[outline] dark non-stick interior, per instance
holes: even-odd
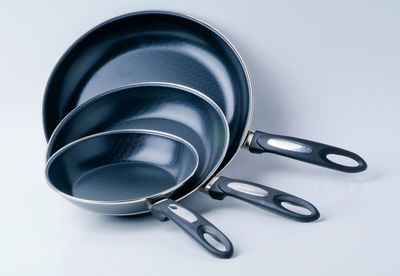
[[[228,163],[241,145],[248,121],[251,105],[251,97],[247,80],[247,76],[237,55],[230,45],[223,37],[205,24],[189,17],[173,13],[163,12],[141,12],[141,13],[126,15],[109,21],[97,27],[84,36],[65,54],[56,67],[48,83],[43,107],[45,132],[48,139],[61,119],[74,108],[91,98],[112,89],[138,82],[152,81],[176,83],[197,89],[208,96],[217,103],[224,113],[229,124],[231,137],[228,150],[220,169]]]
[[[73,141],[96,133],[121,129],[145,129],[161,131],[175,135],[184,139],[194,146],[199,156],[199,165],[194,175],[190,179],[185,186],[174,192],[173,198],[177,199],[194,190],[212,174],[218,167],[225,155],[229,139],[229,129],[222,113],[217,106],[201,94],[191,89],[181,87],[171,84],[147,83],[125,87],[108,92],[91,99],[78,107],[66,116],[54,132],[49,141],[47,159],[63,146]]]
[[[48,178],[54,187],[65,194],[82,199],[101,201],[122,201],[147,198],[174,188],[192,174],[196,168],[198,159],[194,149],[181,141],[162,134],[141,132],[116,131],[92,136],[70,144],[55,154],[49,161],[47,170]]]

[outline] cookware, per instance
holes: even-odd
[[[315,207],[301,199],[268,187],[223,177],[214,177],[216,170],[219,166],[226,152],[229,139],[229,132],[227,123],[220,108],[211,100],[196,90],[179,85],[164,83],[141,83],[113,90],[90,99],[70,112],[60,123],[49,140],[47,158],[65,145],[73,141],[92,134],[118,129],[149,129],[166,132],[181,137],[194,146],[199,156],[199,166],[193,176],[183,185],[171,194],[171,198],[178,200],[186,196],[201,186],[206,187],[214,198],[221,199],[226,195],[231,195],[284,216],[301,221],[312,221],[318,218],[319,214]],[[305,214],[290,211],[282,205],[282,201],[302,206],[310,211]]]
[[[224,234],[208,221],[198,214],[169,199],[169,195],[184,184],[193,175],[198,165],[198,156],[195,149],[186,141],[178,137],[158,131],[130,130],[121,130],[97,134],[77,140],[60,149],[49,159],[46,168],[46,174],[49,184],[60,194],[73,203],[90,211],[112,215],[130,215],[150,211],[154,216],[162,221],[169,219],[173,221],[207,250],[218,257],[225,258],[232,256],[233,250],[232,244]]]
[[[162,131],[175,135],[184,139],[194,146],[199,156],[199,165],[193,177],[197,184],[210,177],[220,164],[226,152],[229,139],[229,130],[226,120],[218,106],[207,97],[192,89],[177,85],[164,83],[141,83],[119,88],[100,95],[89,100],[72,111],[62,120],[50,139],[48,144],[47,159],[63,146],[77,139],[100,132],[122,129],[149,129]]]
[[[191,87],[200,91],[212,99],[222,110],[229,124],[230,138],[227,152],[216,172],[220,172],[232,159],[242,146],[254,153],[269,152],[345,172],[359,172],[365,170],[367,166],[364,160],[359,156],[346,150],[302,139],[248,130],[251,120],[253,97],[249,76],[243,60],[230,41],[214,28],[195,18],[175,13],[162,11],[146,11],[120,16],[99,25],[84,35],[70,47],[57,64],[48,82],[46,89],[43,106],[44,127],[47,140],[57,125],[68,112],[93,97],[117,87],[139,82],[150,81],[171,82]],[[329,155],[340,155],[348,157],[356,161],[358,165],[354,167],[338,164],[328,159]]]

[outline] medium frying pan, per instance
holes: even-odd
[[[47,158],[51,156],[58,150],[70,142],[92,134],[119,129],[135,129],[140,128],[166,132],[182,138],[194,146],[199,156],[199,165],[194,175],[182,186],[171,194],[171,198],[178,200],[190,194],[200,186],[206,187],[212,197],[221,199],[226,195],[230,195],[279,214],[300,221],[312,221],[318,218],[319,214],[315,207],[309,203],[299,198],[268,187],[223,177],[214,177],[215,172],[225,155],[229,139],[228,125],[222,112],[214,102],[196,90],[179,85],[164,83],[141,83],[113,90],[95,97],[82,104],[69,113],[60,123],[49,140]],[[309,210],[309,214],[304,214],[288,210],[281,204],[283,200],[287,202],[304,207]]]
[[[169,219],[173,221],[207,250],[218,257],[225,258],[231,257],[233,252],[232,244],[224,234],[200,215],[180,205],[168,198],[172,192],[182,186],[186,185],[186,181],[193,175],[198,165],[198,156],[195,149],[186,141],[178,137],[162,132],[138,130],[122,130],[97,134],[75,141],[60,149],[48,160],[46,168],[46,176],[51,187],[68,200],[81,207],[94,212],[112,215],[130,215],[146,211],[150,211],[154,216],[162,221]]]
[[[259,131],[253,132],[248,129],[251,121],[253,97],[249,76],[243,60],[230,41],[214,28],[198,19],[180,14],[162,11],[145,11],[125,15],[112,19],[99,25],[85,34],[71,46],[59,61],[51,75],[46,88],[43,105],[43,123],[47,140],[58,124],[72,109],[93,97],[109,90],[134,83],[151,81],[177,83],[199,90],[213,100],[222,110],[229,124],[230,138],[227,153],[216,172],[220,172],[232,159],[241,147],[257,153],[270,152],[344,172],[359,172],[365,170],[367,166],[364,160],[354,153],[335,147],[302,139],[265,133]],[[358,165],[354,167],[344,166],[328,160],[329,154],[345,156],[355,160]]]

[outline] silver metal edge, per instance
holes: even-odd
[[[179,88],[186,91],[196,95],[202,98],[213,106],[221,116],[224,121],[224,131],[226,135],[223,152],[224,153],[220,158],[212,171],[205,178],[206,180],[200,183],[193,191],[175,201],[179,201],[196,190],[207,182],[215,173],[224,159],[227,151],[230,137],[229,126],[224,114],[218,105],[210,98],[206,95],[197,90],[183,85],[170,83],[166,82],[142,82],[124,86],[105,92],[78,106],[69,112],[60,122],[49,139],[48,146],[52,143],[53,140],[58,130],[58,129],[62,127],[63,123],[69,119],[71,113],[78,109],[83,108],[90,103],[92,99],[95,100],[96,98],[104,96],[106,94],[110,94],[120,90],[124,88],[128,88],[148,86],[158,86],[175,88]],[[149,211],[143,211],[145,212],[132,213],[129,215],[144,213]],[[49,157],[47,153],[45,158]],[[54,156],[59,150],[53,154]],[[47,161],[51,159],[51,156]],[[47,152],[50,148],[48,147]]]
[[[251,142],[254,136],[255,132],[251,131],[248,131],[248,133],[244,142],[242,146],[242,148],[248,150],[251,144]]]
[[[138,83],[130,84],[118,87],[98,95],[85,102],[71,110],[59,123],[51,135],[47,144],[48,145],[46,153],[46,159],[50,158],[49,153],[49,147],[52,142],[57,131],[61,128],[65,121],[69,120],[69,118],[73,112],[76,112],[76,110],[84,108],[88,105],[93,101],[106,95],[108,95],[124,89],[139,87],[156,86],[175,88],[182,89],[180,90],[185,90],[202,98],[214,107],[221,116],[224,121],[225,132],[227,133],[228,141],[225,141],[225,148],[224,152],[226,153],[227,149],[230,136],[229,125],[226,119],[224,114],[219,106],[210,98],[206,95],[199,91],[193,88],[184,85],[165,82],[140,82]],[[219,165],[222,161],[224,160],[220,160]]]
[[[179,188],[191,177],[192,177],[197,169],[199,163],[199,159],[198,154],[196,150],[190,143],[183,139],[177,136],[167,133],[160,131],[149,130],[141,129],[129,129],[127,130],[118,130],[108,131],[87,136],[74,141],[66,145],[60,149],[50,157],[46,164],[45,172],[46,176],[46,180],[49,186],[62,196],[72,201],[88,204],[97,205],[125,205],[133,203],[143,202],[149,198],[153,199],[164,196],[174,191]],[[187,146],[192,150],[196,157],[196,164],[194,170],[182,181],[176,185],[170,188],[152,196],[139,199],[132,200],[110,201],[101,201],[84,199],[73,196],[62,192],[53,185],[50,180],[48,175],[49,171],[49,167],[55,158],[63,152],[75,144],[79,143],[83,141],[91,139],[98,136],[108,135],[115,133],[137,133],[152,134],[176,140],[183,143]]]
[[[204,191],[206,192],[210,191],[209,190],[219,178],[220,177],[216,176],[210,180],[203,188]]]

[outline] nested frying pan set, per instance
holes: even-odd
[[[335,147],[302,139],[249,130],[252,112],[253,94],[247,70],[237,50],[220,32],[202,21],[182,14],[160,11],[145,11],[117,17],[99,25],[85,34],[70,47],[57,64],[48,81],[43,101],[43,124],[48,144],[46,174],[50,186],[72,203],[88,210],[107,215],[134,215],[149,212],[158,220],[172,220],[208,251],[218,257],[229,258],[233,253],[232,243],[220,230],[200,215],[177,202],[198,189],[219,200],[227,196],[234,197],[291,219],[308,223],[319,218],[319,211],[310,203],[293,195],[259,184],[225,177],[219,174],[242,148],[253,153],[273,153],[328,168],[350,173],[364,171],[367,166],[364,160],[355,153]],[[344,156],[355,161],[358,165],[348,166],[334,162],[330,155]],[[287,205],[301,207],[295,210]]]

